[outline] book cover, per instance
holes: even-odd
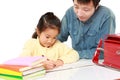
[[[16,65],[29,66],[34,66],[40,63],[45,60],[47,59],[43,56],[32,56],[34,57],[28,56],[30,57],[19,57],[9,60],[3,63],[5,64],[12,65]]]

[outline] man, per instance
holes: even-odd
[[[100,39],[104,39],[105,35],[115,33],[115,29],[116,25],[115,21],[115,17],[112,11],[106,7],[101,5],[99,5],[100,0],[73,0],[74,6],[70,7],[66,12],[62,20],[62,26],[60,36],[59,34],[58,39],[62,42],[67,41],[69,35],[71,37],[72,45],[72,46],[79,54],[81,59],[82,58],[87,59],[91,59],[93,56]],[[100,58],[103,58],[103,55],[101,55]]]

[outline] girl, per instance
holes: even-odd
[[[64,44],[57,40],[57,37],[60,32],[60,28],[61,24],[59,19],[51,12],[48,12],[41,16],[41,17],[39,21],[35,32],[33,33],[32,37],[33,38],[29,40],[25,43],[22,53],[21,52],[20,56],[41,56],[43,55],[49,59],[43,62],[46,69],[52,69],[59,66],[63,65],[63,64],[76,62],[79,58],[79,57],[78,53],[74,50],[68,47]]]

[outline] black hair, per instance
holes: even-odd
[[[38,29],[40,33],[48,28],[57,29],[58,29],[58,30],[60,34],[60,30],[61,24],[60,20],[56,15],[55,16],[53,12],[48,12],[44,14],[44,16],[43,14],[39,20],[38,24],[37,25],[37,29]],[[37,36],[38,36],[36,31],[35,31],[32,36],[32,38],[37,38]]]
[[[81,3],[86,4],[92,1],[95,7],[96,8],[100,1],[101,0],[77,0],[78,3]],[[73,1],[74,3],[74,0]]]

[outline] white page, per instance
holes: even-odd
[[[61,70],[72,69],[77,68],[91,66],[95,64],[91,61],[93,60],[81,59],[80,60],[74,63],[68,64],[64,64],[64,65],[59,67],[52,70],[47,70],[47,72],[60,71]]]

